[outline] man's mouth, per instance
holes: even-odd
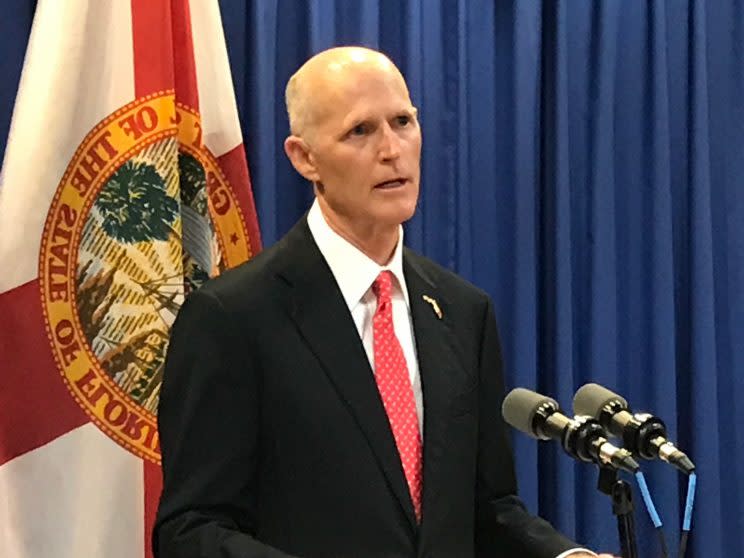
[[[375,186],[376,189],[392,189],[400,187],[404,185],[408,181],[404,178],[399,178],[394,179],[386,181],[380,183]]]

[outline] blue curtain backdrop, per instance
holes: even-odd
[[[587,381],[600,382],[626,396],[636,410],[652,410],[667,420],[671,437],[697,461],[699,478],[690,557],[739,555],[744,549],[744,433],[744,309],[744,2],[734,0],[614,1],[512,0],[220,0],[263,238],[268,247],[308,208],[312,193],[287,163],[281,146],[288,129],[282,91],[289,76],[309,55],[336,44],[361,44],[382,49],[402,68],[420,112],[424,137],[422,193],[418,214],[407,227],[406,243],[473,281],[493,296],[503,339],[510,386],[522,385],[552,395],[569,411],[574,390]],[[581,541],[599,549],[618,550],[616,528],[608,499],[595,491],[596,473],[589,465],[576,465],[551,445],[540,446],[520,435],[515,440],[522,494],[529,507]],[[0,136],[4,140],[34,2],[17,0],[0,22],[2,86]],[[673,547],[678,536],[686,484],[670,467],[650,462],[644,469]],[[636,518],[643,557],[659,556],[658,545],[636,492]]]

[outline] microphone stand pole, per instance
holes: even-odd
[[[611,497],[613,514],[616,515],[622,558],[638,558],[633,512],[632,495],[630,486],[626,481],[619,479],[616,470],[608,467],[600,467],[598,482],[598,490]]]

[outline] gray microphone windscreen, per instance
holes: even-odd
[[[620,401],[626,410],[628,406],[626,400],[617,394],[602,386],[594,383],[588,383],[583,386],[576,392],[573,402],[574,415],[586,415],[597,418],[599,417],[603,408],[609,403],[615,401]]]
[[[524,388],[514,388],[505,398],[502,405],[502,414],[505,421],[513,427],[537,439],[544,439],[535,431],[533,421],[538,410],[545,404],[551,405],[556,410],[560,409],[558,403],[551,398]]]

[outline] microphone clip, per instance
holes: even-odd
[[[667,431],[664,422],[659,418],[647,413],[638,413],[634,415],[634,420],[630,421],[624,430],[622,438],[624,446],[628,448],[637,448],[639,457],[649,460],[654,459],[658,454],[658,447],[655,447],[653,441],[660,438],[667,439]]]

